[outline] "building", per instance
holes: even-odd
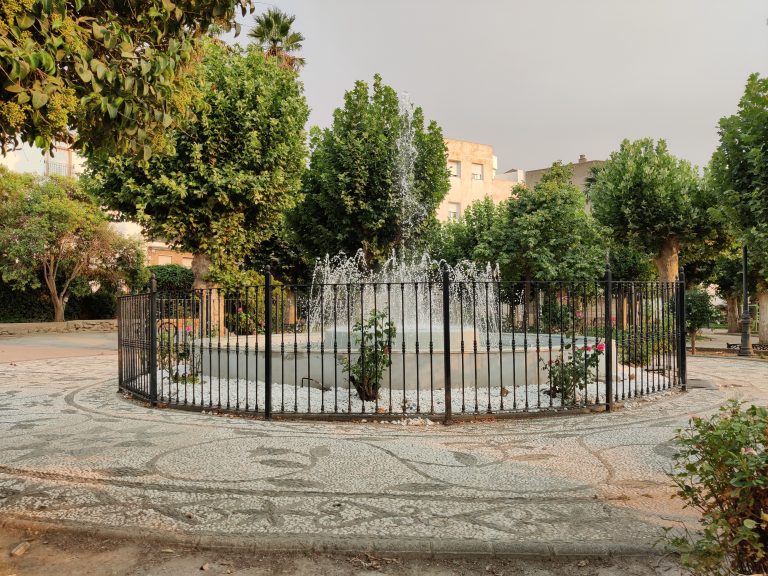
[[[445,139],[448,155],[448,166],[450,173],[450,189],[437,211],[437,220],[444,221],[460,218],[468,206],[476,201],[490,196],[496,204],[510,197],[512,188],[517,182],[518,175],[509,173],[497,175],[497,160],[490,145],[458,140]]]
[[[604,160],[588,160],[585,154],[581,154],[577,162],[568,164],[573,170],[573,175],[571,182],[583,191],[586,187],[586,180],[590,175],[593,168],[602,166],[605,162]],[[532,188],[536,186],[546,172],[550,171],[550,167],[525,171],[524,178],[526,185]]]
[[[56,144],[51,152],[44,151],[24,143],[20,148],[6,152],[5,156],[0,155],[0,164],[15,172],[24,173],[29,173],[46,176],[51,175],[57,175],[75,177],[79,176],[84,170],[85,163],[83,158],[74,151],[69,146]]]

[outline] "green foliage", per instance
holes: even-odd
[[[612,273],[612,279],[615,281],[650,281],[657,278],[656,271],[648,254],[642,252],[628,245],[613,242],[610,251],[610,265]]]
[[[393,248],[409,248],[433,224],[435,210],[450,188],[445,145],[441,130],[434,121],[425,126],[421,108],[405,113],[401,111],[397,93],[376,75],[371,90],[365,82],[358,81],[353,89],[345,94],[344,107],[335,110],[332,127],[325,129],[312,128],[311,137],[311,162],[303,183],[304,201],[293,211],[291,221],[308,254],[314,257],[341,251],[352,255],[362,247],[369,265],[374,265],[388,257]],[[405,173],[398,161],[398,142],[407,130],[412,130],[415,149],[412,173]],[[407,181],[414,195],[415,205],[405,206],[400,190],[403,181]]]
[[[706,326],[714,319],[716,311],[711,302],[709,294],[704,290],[700,288],[691,289],[686,291],[686,330],[691,339],[692,353],[696,353],[695,342],[695,337],[697,332],[702,328]]]
[[[359,321],[352,327],[357,339],[356,345],[360,347],[360,351],[354,363],[349,358],[343,357],[339,358],[339,362],[345,372],[349,373],[349,380],[355,388],[361,400],[372,401],[377,399],[385,370],[391,365],[390,351],[389,346],[396,335],[396,325],[387,319],[387,312],[370,311],[366,322]]]
[[[701,513],[701,532],[694,535],[676,536],[668,532],[668,539],[673,548],[681,554],[683,564],[697,575],[710,576],[768,573],[768,465],[768,410],[764,407],[751,406],[744,411],[736,400],[720,408],[720,413],[709,418],[693,418],[687,429],[679,430],[676,436],[677,451],[671,476],[685,505]]]
[[[692,195],[699,185],[699,179],[695,169],[687,162],[670,155],[664,140],[641,139],[633,142],[626,140],[622,142],[619,150],[613,153],[596,175],[590,187],[594,218],[611,230],[613,238],[617,243],[627,245],[640,252],[660,256],[663,250],[676,253],[679,243],[692,238],[694,229],[694,211]],[[662,280],[667,280],[662,274],[659,269]]]
[[[443,259],[453,265],[462,260],[472,260],[482,264],[496,260],[493,248],[493,227],[500,214],[499,210],[490,196],[469,205],[458,221],[450,221],[440,224],[429,245],[428,250],[433,258]]]
[[[53,319],[50,297],[40,290],[17,290],[10,285],[0,280],[0,322],[47,322]]]
[[[577,401],[576,390],[583,392],[589,382],[594,382],[599,364],[600,356],[605,352],[605,344],[598,341],[594,347],[590,345],[574,347],[570,343],[565,345],[561,355],[548,361],[538,357],[542,368],[547,374],[547,381],[549,388],[543,392],[552,397],[559,397],[564,405],[567,400]]]
[[[157,290],[161,292],[177,291],[184,292],[191,291],[194,280],[194,275],[192,271],[186,267],[175,264],[168,264],[166,265],[155,265],[147,267],[147,272],[151,275],[155,276],[157,284]],[[148,284],[144,288],[148,288]]]
[[[714,186],[722,199],[720,207],[741,243],[745,243],[750,247],[752,264],[755,268],[762,284],[768,287],[768,77],[762,78],[757,74],[753,74],[749,78],[736,114],[721,119],[719,124],[720,144],[711,161],[711,170]]]
[[[42,148],[49,148],[55,141],[72,142],[74,129],[78,138],[77,145],[87,151],[128,151],[148,157],[168,126],[194,109],[197,93],[187,84],[187,76],[196,58],[196,39],[213,24],[226,29],[240,26],[234,22],[235,7],[240,4],[244,13],[248,3],[244,0],[135,0],[129,2],[99,2],[95,0],[6,0],[0,12],[0,69],[3,73],[0,83],[0,142],[4,148],[21,140]]]
[[[133,158],[115,157],[92,162],[91,186],[107,206],[143,226],[150,236],[161,238],[178,248],[198,254],[206,254],[220,270],[235,266],[246,254],[272,235],[284,211],[291,206],[298,191],[306,153],[303,128],[308,116],[308,109],[295,73],[284,68],[252,46],[244,50],[207,40],[204,45],[202,84],[207,110],[200,113],[197,121],[171,133],[175,154],[155,154],[146,166]]]
[[[496,256],[505,280],[593,280],[602,275],[605,267],[606,248],[603,244],[603,231],[584,210],[584,195],[578,188],[570,183],[570,170],[560,163],[556,163],[534,189],[517,185],[513,190],[513,197],[503,202],[498,208],[499,215],[492,230],[493,252]]]
[[[82,191],[74,179],[59,177],[42,178],[29,175],[16,175],[0,167],[0,197],[4,198],[0,206],[0,274],[3,280],[21,291],[26,288],[37,289],[41,284],[41,278],[49,291],[56,321],[63,321],[66,301],[79,282],[89,280],[116,285],[121,282],[138,286],[145,277],[143,251],[139,242],[123,238],[111,229],[99,206]]]
[[[257,41],[258,45],[268,56],[276,58],[283,65],[297,70],[305,65],[305,59],[291,54],[301,50],[304,37],[301,33],[292,31],[291,27],[295,20],[295,16],[289,15],[276,8],[270,8],[265,12],[255,17],[256,25],[254,29],[249,32],[249,36]]]

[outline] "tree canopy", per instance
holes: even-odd
[[[296,16],[286,14],[277,8],[271,8],[265,12],[255,17],[256,27],[247,34],[256,40],[259,46],[268,56],[276,58],[283,65],[294,69],[298,69],[305,65],[305,59],[294,54],[302,49],[303,35],[291,29]]]
[[[122,280],[132,287],[141,285],[144,278],[144,252],[139,242],[123,238],[111,229],[99,206],[80,189],[76,180],[62,177],[43,178],[30,175],[19,175],[0,167],[0,273],[3,281],[20,290],[39,287],[41,276],[49,291],[56,321],[63,321],[66,302],[76,282],[83,279],[114,284]]]
[[[605,268],[606,245],[602,238],[602,231],[585,209],[584,193],[570,182],[570,168],[557,161],[533,189],[520,184],[514,188],[510,199],[504,201],[498,208],[500,216],[497,220],[493,232],[494,249],[504,278],[508,280],[593,280],[601,275]]]
[[[422,109],[402,106],[395,90],[383,84],[381,76],[375,75],[372,88],[360,80],[345,94],[344,107],[335,110],[332,127],[322,130],[314,127],[311,134],[311,161],[303,183],[304,200],[292,214],[292,222],[308,253],[316,257],[341,251],[352,254],[362,247],[369,264],[374,264],[386,257],[393,248],[402,248],[416,240],[435,220],[435,210],[450,188],[445,145],[440,127],[433,120],[426,125]]]
[[[283,214],[292,204],[299,189],[306,155],[304,125],[308,116],[308,109],[295,72],[281,66],[252,45],[245,49],[227,47],[213,40],[205,44],[200,89],[206,96],[206,107],[197,120],[171,133],[175,153],[154,155],[146,165],[130,157],[116,157],[92,162],[92,186],[106,205],[123,217],[138,222],[150,237],[162,239],[175,247],[194,253],[197,280],[202,281],[212,263],[223,268],[237,264],[246,254],[272,235]]]
[[[699,179],[695,169],[687,162],[671,155],[664,140],[656,142],[648,138],[632,142],[624,139],[619,150],[614,152],[598,172],[590,186],[590,193],[595,219],[612,230],[612,236],[617,242],[630,245],[641,252],[653,254],[660,280],[673,281],[678,272],[678,259],[681,243],[691,236],[694,217],[692,195],[699,185]]]
[[[195,95],[185,77],[196,60],[196,39],[213,24],[226,28],[235,27],[234,14],[238,3],[245,14],[248,0],[9,0],[3,2],[0,17],[0,139],[3,151],[21,141],[46,149],[55,141],[72,142],[76,130],[78,147],[84,150],[129,151],[149,156],[161,140],[163,130],[194,110]]]

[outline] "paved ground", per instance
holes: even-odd
[[[160,546],[166,541],[247,546],[252,549],[306,549],[411,551],[455,553],[524,552],[540,554],[650,552],[663,526],[693,519],[674,500],[665,472],[670,463],[672,433],[692,415],[711,412],[728,397],[736,396],[765,403],[768,398],[768,362],[692,357],[689,370],[692,380],[717,385],[634,405],[616,413],[423,428],[381,424],[267,422],[152,409],[124,399],[116,393],[114,355],[85,358],[57,358],[0,364],[0,518],[10,521],[30,521],[90,529],[117,536],[128,534]]]
[[[17,337],[0,337],[0,364],[30,360],[90,356],[117,355],[117,332],[107,332],[103,333],[95,332],[80,332],[78,333],[45,334]]]

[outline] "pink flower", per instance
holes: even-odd
[[[583,316],[583,312],[581,310],[577,310],[575,313],[576,317],[578,318],[582,318]]]
[[[605,344],[601,342],[596,345],[596,347],[597,351],[601,353],[605,351]]]
[[[585,347],[586,352],[590,352],[592,351],[592,347],[588,345],[588,346]]]
[[[187,333],[191,333],[192,329],[192,326],[188,325],[185,328],[185,329]]]
[[[741,454],[745,455],[756,456],[757,456],[757,453],[753,448],[749,447],[742,447],[741,450]]]
[[[615,323],[616,319],[616,316],[611,316],[611,322],[614,323]]]
[[[243,312],[243,308],[242,307],[238,307],[237,309],[237,313],[241,313]]]

